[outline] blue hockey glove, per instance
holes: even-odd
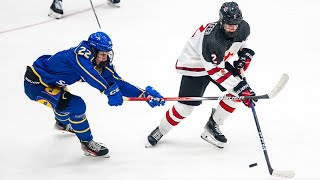
[[[164,97],[152,87],[151,86],[147,86],[146,88],[145,97],[150,97],[151,95],[151,100],[149,101],[147,101],[149,105],[153,108],[156,106],[161,106],[159,105],[163,106],[165,103],[166,102],[162,99],[160,99]]]
[[[110,87],[104,91],[104,95],[105,93],[108,97],[108,104],[111,106],[121,106],[123,104],[123,100],[122,93],[121,93],[119,88],[117,84],[115,83],[109,83]]]

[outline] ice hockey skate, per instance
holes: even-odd
[[[163,136],[163,133],[162,135],[159,129],[159,127],[155,128],[157,129],[154,129],[148,137],[148,140],[145,145],[145,148],[148,148],[156,145],[158,142]]]
[[[107,0],[107,4],[110,6],[120,8],[120,0]]]
[[[63,13],[62,4],[62,0],[53,0],[52,5],[51,3],[50,10],[48,16],[52,17],[53,18],[60,19],[62,17]]]
[[[105,146],[104,144],[96,142],[92,140],[90,141],[81,141],[81,149],[84,151],[84,155],[89,156],[99,157],[108,158],[110,157],[108,153],[109,153],[109,151]]]
[[[224,148],[224,144],[228,141],[227,140],[223,134],[221,132],[219,128],[219,125],[217,124],[216,123],[212,117],[215,111],[215,109],[212,109],[212,114],[211,114],[209,119],[204,128],[204,132],[201,134],[201,138],[209,143],[214,145],[218,147],[219,148]]]
[[[70,124],[70,123],[66,125],[61,124],[60,122],[56,120],[56,122],[54,126],[55,129],[64,133],[75,133],[73,129]]]

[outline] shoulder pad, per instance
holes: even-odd
[[[250,27],[248,23],[244,20],[240,23],[238,31],[238,35],[235,37],[235,41],[238,42],[245,41],[248,37],[250,34]]]

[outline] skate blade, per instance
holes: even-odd
[[[67,130],[55,129],[57,128],[53,129],[60,133],[65,134],[75,134],[75,132],[65,131]]]
[[[87,156],[97,157],[106,158],[110,158],[110,155],[108,154],[101,156],[97,156],[89,152],[84,152],[84,155]]]
[[[224,146],[225,143],[218,141],[212,138],[208,133],[204,132],[201,134],[201,138],[207,142],[221,149],[225,147]]]
[[[57,132],[64,134],[75,134],[75,132],[66,131],[66,130],[58,128],[60,127],[55,127],[55,125],[53,129]]]
[[[148,140],[145,144],[145,148],[149,148],[154,146],[150,144]]]
[[[48,16],[56,19],[60,19],[62,16],[62,15],[55,12],[50,9],[50,13],[49,11]]]
[[[120,3],[115,4],[110,2],[107,3],[107,4],[112,7],[120,8]]]

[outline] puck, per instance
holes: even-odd
[[[252,163],[254,164],[250,164],[249,167],[251,168],[257,166],[257,163]]]

